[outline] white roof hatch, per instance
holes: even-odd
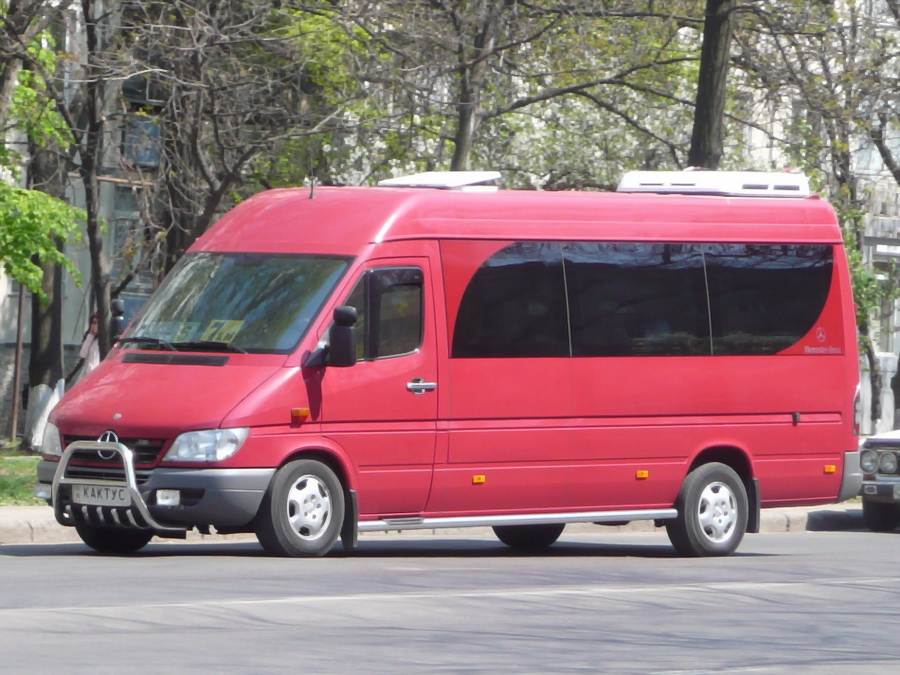
[[[805,175],[798,173],[773,172],[689,170],[685,171],[630,171],[623,176],[617,188],[618,192],[664,193],[673,194],[698,194],[740,196],[784,197],[802,198],[810,196],[809,180]]]
[[[447,189],[457,189],[496,190],[496,185],[484,185],[500,178],[501,174],[497,171],[431,171],[411,175],[382,180],[378,182],[378,186],[393,187],[421,187]]]

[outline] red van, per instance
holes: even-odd
[[[676,550],[690,557],[733,553],[745,533],[758,531],[761,507],[824,504],[856,496],[861,480],[854,424],[858,363],[854,306],[841,234],[832,207],[812,194],[804,177],[792,174],[705,172],[639,172],[626,175],[617,194],[486,190],[492,172],[428,173],[371,186],[264,191],[231,210],[190,248],[100,366],[70,391],[51,414],[35,492],[49,500],[61,525],[74,526],[86,544],[101,552],[134,552],[155,536],[184,537],[186,531],[253,532],[269,553],[292,556],[323,556],[337,543],[353,548],[359,532],[488,525],[509,546],[535,548],[553,544],[567,523],[651,520],[664,525]]]

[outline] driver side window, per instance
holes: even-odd
[[[366,272],[349,295],[346,304],[355,307],[358,313],[357,330],[357,360],[371,360],[413,353],[421,346],[423,330],[423,287],[424,275],[421,269],[414,267],[399,267],[395,268],[376,268]]]

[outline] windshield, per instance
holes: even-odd
[[[331,256],[281,255],[250,253],[195,253],[185,255],[167,277],[148,305],[120,341],[122,345],[131,348],[200,351],[230,351],[256,353],[288,353],[296,347],[325,301],[349,265],[349,258]]]

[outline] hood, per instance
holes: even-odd
[[[130,352],[123,358],[122,352],[112,355],[73,387],[53,410],[50,419],[66,436],[96,437],[108,430],[114,431],[121,437],[171,438],[184,431],[217,428],[228,414],[245,398],[279,370],[284,361],[284,356],[250,356],[218,357],[211,359],[193,358],[189,355],[170,357],[166,363],[128,362],[128,354],[139,359],[154,352]],[[196,364],[205,359],[213,364]]]

